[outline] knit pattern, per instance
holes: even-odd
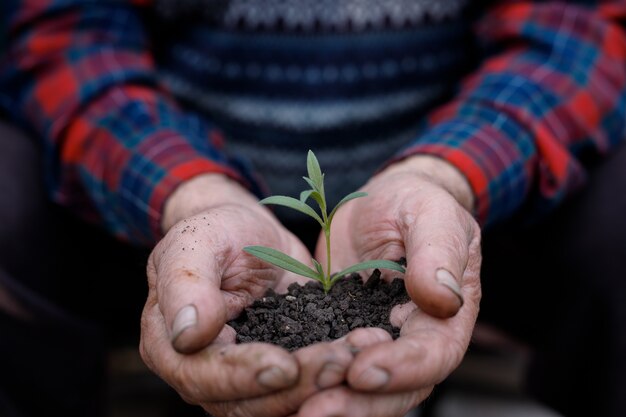
[[[348,0],[340,1],[328,0],[156,0],[156,6],[161,16],[170,20],[193,17],[200,17],[207,21],[213,22],[225,29],[258,31],[263,30],[274,32],[281,30],[289,32],[298,31],[302,32],[327,31],[354,31],[359,32],[371,29],[399,29],[422,24],[428,20],[436,23],[456,19],[469,0]]]

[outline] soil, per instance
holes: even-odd
[[[339,280],[326,295],[320,283],[313,280],[305,285],[291,284],[286,294],[276,294],[272,289],[243,311],[239,317],[228,323],[237,331],[237,343],[258,341],[277,344],[291,351],[317,342],[334,340],[359,327],[377,327],[387,330],[395,340],[399,335],[399,329],[390,324],[389,317],[391,310],[395,305],[405,303],[409,301],[402,279],[397,278],[389,283],[381,279],[380,271],[375,269],[371,276],[364,282],[357,273]]]

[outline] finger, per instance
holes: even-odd
[[[181,354],[176,352],[169,341],[165,322],[156,303],[147,303],[142,316],[142,328],[140,350],[143,359],[151,369],[181,394],[185,400],[195,404],[212,401],[220,401],[240,399],[263,395],[293,386],[298,380],[299,366],[294,356],[285,350],[276,346],[258,343],[242,344],[219,344],[215,343],[200,351],[192,354]]]
[[[349,385],[356,390],[383,392],[399,392],[425,388],[438,384],[448,376],[460,363],[468,346],[478,311],[478,304],[473,297],[472,302],[465,305],[458,315],[450,319],[440,319],[415,309],[402,328],[401,335],[397,340],[373,345],[361,351],[349,369],[347,379]]]
[[[293,387],[265,396],[246,400],[205,405],[205,409],[214,415],[238,415],[260,417],[271,417],[288,415],[297,412],[303,402],[312,395],[325,389],[340,385],[345,379],[345,375],[353,357],[347,346],[333,343],[318,343],[293,352],[300,367],[299,381]]]
[[[383,342],[391,341],[392,339],[391,335],[386,331],[384,329],[372,327],[373,328],[358,328],[351,331],[344,336],[334,341],[332,343],[345,345],[353,354],[357,354],[362,350],[372,345]]]
[[[215,259],[205,247],[201,250],[202,246],[209,245],[199,230],[192,240],[181,238],[186,226],[182,223],[174,227],[178,229],[172,231],[174,238],[168,240],[154,250],[149,260],[148,275],[154,275],[155,279],[151,280],[156,290],[159,307],[164,318],[168,332],[167,337],[177,351],[187,353],[194,352],[209,344],[221,330],[227,318],[226,306],[220,290],[220,271]]]
[[[395,327],[401,328],[410,316],[418,307],[412,301],[402,304],[395,305],[392,309],[390,315],[390,323]]]
[[[307,400],[300,409],[298,417],[401,417],[430,395],[432,387],[413,392],[386,394],[359,393],[342,386],[318,393]]]
[[[470,245],[477,246],[478,229],[473,219],[457,204],[449,199],[438,199],[431,205],[425,204],[419,214],[408,213],[401,217],[402,227],[407,255],[407,270],[405,276],[405,284],[408,292],[414,302],[423,310],[432,315],[439,317],[450,317],[457,313],[465,301],[462,290],[464,275],[470,256]]]

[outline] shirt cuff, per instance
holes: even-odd
[[[532,160],[535,154],[532,138],[526,133],[510,118],[502,117],[501,113],[485,108],[481,108],[479,117],[456,118],[438,123],[419,136],[410,146],[400,152],[397,157],[402,158],[418,154],[424,154],[442,158],[457,168],[467,179],[472,189],[475,199],[473,214],[481,225],[485,226],[508,217],[522,204],[530,187],[533,176]]]

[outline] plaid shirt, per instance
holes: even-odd
[[[49,184],[54,200],[106,226],[112,233],[134,242],[151,243],[161,236],[161,218],[164,202],[180,183],[201,173],[223,173],[253,188],[253,177],[221,151],[222,136],[209,122],[183,109],[160,87],[141,15],[150,5],[150,0],[3,0],[0,9],[0,35],[7,47],[0,64],[0,104],[13,119],[44,140]],[[464,80],[455,99],[432,111],[425,126],[409,148],[399,151],[399,157],[420,153],[436,155],[450,161],[467,177],[476,196],[475,216],[483,223],[492,223],[506,218],[526,204],[551,208],[584,182],[585,172],[580,160],[585,154],[604,154],[626,135],[626,34],[620,20],[626,18],[626,1],[606,1],[587,6],[561,2],[500,1],[480,19],[475,31],[488,52],[480,67]]]

